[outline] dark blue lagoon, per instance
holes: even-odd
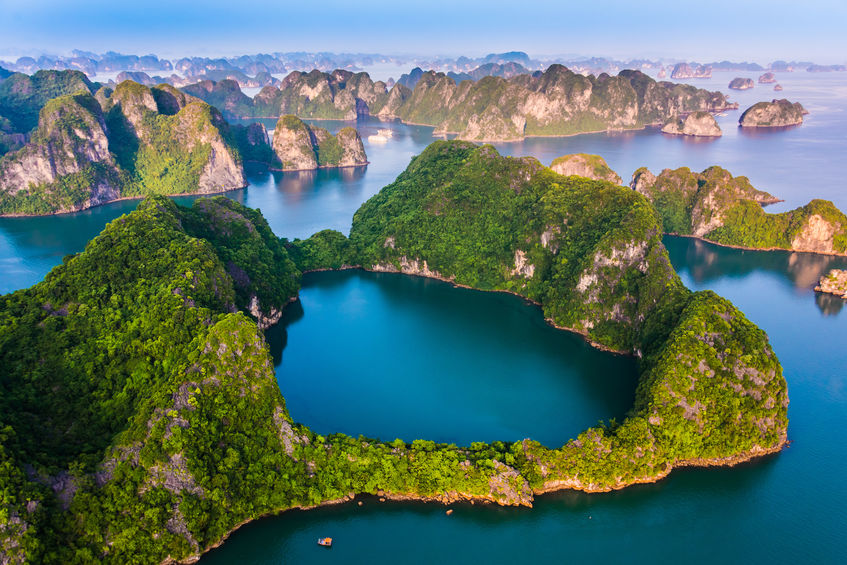
[[[579,336],[547,326],[539,309],[512,295],[460,289],[440,281],[401,275],[354,270],[306,274],[299,301],[286,312],[282,326],[268,332],[275,354],[285,344],[276,373],[292,417],[322,434],[338,432],[390,440],[398,437],[408,442],[421,438],[466,446],[475,441],[518,441],[529,436],[549,446],[559,446],[602,419],[616,418],[620,421],[633,402],[637,376],[634,358],[602,352],[587,345]]]
[[[665,238],[673,263],[691,289],[713,289],[732,300],[756,323],[766,330],[782,363],[789,386],[790,447],[779,454],[733,468],[677,470],[658,484],[636,486],[617,492],[591,495],[568,492],[538,497],[533,510],[459,505],[450,517],[442,505],[386,503],[365,496],[361,507],[354,504],[288,513],[251,523],[235,533],[223,546],[205,555],[201,563],[275,563],[281,560],[297,563],[389,563],[478,562],[503,563],[567,561],[601,563],[646,563],[686,561],[696,563],[711,561],[754,563],[843,563],[846,493],[842,485],[847,442],[840,425],[847,407],[847,379],[842,368],[847,364],[847,313],[820,300],[808,284],[828,268],[847,268],[847,259],[777,252],[752,252],[718,247],[691,239]],[[331,553],[320,552],[313,539],[330,534],[336,540]]]

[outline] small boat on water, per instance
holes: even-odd
[[[372,143],[386,143],[389,139],[393,137],[393,131],[390,129],[379,129],[376,134],[368,135],[368,141]]]
[[[326,537],[324,538],[319,538],[317,541],[318,545],[326,547],[331,547],[332,545],[332,538],[330,537]]]

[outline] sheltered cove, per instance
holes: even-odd
[[[225,198],[198,201],[189,210],[158,196],[144,201],[137,210],[113,222],[80,254],[69,259],[35,287],[2,298],[0,322],[32,317],[37,331],[14,330],[9,339],[23,353],[56,339],[57,332],[85,323],[79,339],[111,331],[110,315],[123,320],[119,330],[145,320],[152,348],[174,318],[186,321],[170,339],[166,361],[148,367],[159,378],[142,382],[143,403],[126,405],[131,419],[114,420],[113,436],[73,475],[77,485],[64,509],[47,488],[21,474],[28,498],[42,500],[41,511],[21,499],[11,510],[25,529],[47,506],[68,522],[68,531],[37,531],[43,546],[96,551],[107,560],[121,556],[121,545],[106,545],[99,528],[106,525],[118,541],[125,528],[136,528],[145,545],[132,548],[146,562],[191,562],[240,524],[270,513],[328,503],[354,494],[383,492],[385,497],[445,502],[460,499],[529,506],[536,494],[566,488],[596,493],[663,478],[674,466],[734,463],[780,449],[786,442],[788,396],[779,364],[764,334],[728,302],[709,292],[690,293],[670,266],[655,213],[643,195],[608,183],[557,175],[533,159],[501,158],[494,149],[461,142],[435,142],[407,170],[357,212],[350,238],[328,231],[283,248],[260,214]],[[462,448],[420,440],[407,444],[336,435],[324,437],[290,421],[260,329],[296,294],[301,271],[357,265],[405,270],[409,274],[434,274],[472,288],[509,291],[540,304],[555,325],[571,327],[606,348],[633,353],[643,359],[636,402],[629,417],[621,424],[589,429],[561,448],[552,450],[534,441],[478,443]],[[108,283],[115,300],[102,302],[76,278],[80,272]],[[66,469],[79,455],[39,462],[26,451],[12,451],[15,462]],[[141,292],[141,300],[121,309],[121,296]],[[441,248],[433,234],[453,237],[458,244]],[[4,407],[13,427],[24,425],[11,407]],[[492,216],[492,199],[510,213]],[[64,390],[61,386],[44,400],[45,407]],[[484,220],[492,220],[491,230],[477,231]],[[477,240],[490,232],[502,239]],[[479,242],[482,252],[464,254]],[[120,505],[126,489],[132,504]],[[475,215],[462,214],[473,202]],[[513,220],[515,229],[500,229]],[[47,359],[58,368],[64,361]]]

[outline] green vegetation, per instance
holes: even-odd
[[[354,73],[344,70],[336,70],[330,73],[313,70],[307,73],[295,71],[287,76],[280,87],[266,86],[252,99],[241,92],[237,82],[231,80],[213,81],[207,80],[181,88],[185,92],[218,108],[228,118],[238,118],[257,117],[274,118],[289,114],[293,114],[305,119],[356,120],[358,112],[357,99],[366,102],[373,114],[388,101],[388,93],[383,82],[374,83],[367,73]]]
[[[31,76],[16,72],[0,83],[0,115],[4,116],[12,123],[15,132],[24,133],[29,132],[37,126],[39,113],[48,101],[57,97],[82,91],[94,94],[98,85],[89,81],[85,74],[80,71],[65,71],[39,70]]]
[[[847,216],[835,207],[831,201],[815,199],[808,204],[794,210],[778,214],[767,214],[756,202],[742,201],[726,211],[723,225],[708,233],[704,238],[718,243],[751,248],[774,248],[847,253]],[[830,244],[830,249],[805,249],[803,243],[797,240],[810,225],[810,219],[816,216],[835,228],[829,238],[825,235],[819,241],[824,245]]]
[[[546,136],[575,134],[592,131],[641,128],[648,124],[663,123],[675,112],[687,113],[702,110],[718,110],[730,106],[723,95],[687,85],[656,81],[639,71],[626,70],[613,77],[603,74],[598,77],[577,74],[560,65],[552,65],[538,77],[524,74],[507,79],[495,76],[457,83],[447,75],[430,71],[422,74],[413,91],[398,83],[387,92],[384,83],[372,81],[366,73],[352,73],[342,70],[325,73],[315,70],[308,73],[292,72],[278,87],[266,86],[252,99],[245,96],[233,81],[205,81],[182,89],[188,93],[216,106],[228,117],[274,117],[292,114],[304,119],[354,120],[363,113],[388,118],[398,118],[406,122],[435,126],[437,133],[456,133],[462,139],[485,140],[520,139],[528,135]],[[527,104],[527,100],[539,100],[537,104]]]
[[[355,264],[355,258],[351,253],[349,241],[342,233],[334,230],[322,230],[306,240],[296,239],[286,246],[290,256],[300,270],[304,272],[316,270],[339,269],[346,265]]]
[[[342,128],[334,137],[327,129],[307,124],[293,114],[287,114],[279,118],[275,127],[273,147],[275,158],[270,164],[283,170],[310,170],[318,168],[351,166],[368,164],[361,139],[356,129],[351,127]]]
[[[847,253],[847,217],[829,201],[815,200],[804,206],[791,211],[777,214],[766,213],[761,204],[779,201],[771,195],[753,188],[746,177],[734,177],[721,167],[711,167],[700,173],[693,173],[687,167],[674,170],[666,169],[656,178],[645,168],[638,169],[633,176],[632,186],[650,199],[662,218],[664,232],[697,236],[721,244],[758,249],[776,248],[831,253]]]
[[[27,145],[0,158],[0,214],[48,214],[82,209],[123,196],[212,192],[241,187],[245,184],[237,144],[238,140],[217,110],[202,102],[191,99],[175,89],[166,85],[152,89],[126,80],[112,92],[101,89],[96,97],[87,92],[61,96],[44,102],[39,115],[39,125]]]
[[[356,213],[350,239],[332,230],[282,246],[259,213],[226,199],[198,200],[189,210],[161,197],[148,198],[133,212],[114,221],[78,255],[68,257],[38,285],[0,298],[0,450],[0,547],[11,562],[158,562],[187,559],[216,543],[236,525],[264,514],[365,493],[445,499],[477,498],[503,504],[531,504],[533,492],[565,487],[596,491],[661,477],[677,463],[743,458],[779,448],[785,439],[787,394],[779,363],[764,334],[727,301],[710,292],[692,293],[681,285],[661,244],[659,218],[645,197],[611,183],[557,175],[533,159],[501,158],[494,149],[460,142],[436,142],[412,161],[408,169]],[[532,442],[451,445],[318,435],[289,419],[261,330],[245,312],[280,310],[297,292],[300,269],[339,268],[346,264],[418,272],[426,266],[447,278],[482,289],[507,289],[537,301],[557,324],[573,326],[605,346],[633,351],[641,358],[636,403],[625,420],[591,428],[557,450]]]
[[[620,184],[621,180],[620,176],[608,166],[605,160],[601,156],[597,155],[582,153],[561,156],[554,159],[550,165],[550,169],[566,176],[575,175],[583,176],[595,180],[606,180],[615,184]]]
[[[233,80],[224,80],[217,82],[206,80],[184,87],[180,90],[202,100],[216,107],[228,118],[243,118],[253,116],[253,100],[241,92],[237,82]],[[257,114],[257,117],[265,117],[265,115]]]
[[[199,185],[201,172],[210,158],[211,148],[209,144],[187,144],[178,131],[181,125],[180,116],[170,116],[151,113],[145,115],[140,127],[144,137],[144,144],[140,143],[137,152],[122,155],[121,160],[131,179],[129,185],[125,187],[123,193],[128,196],[138,196],[154,194],[164,195],[195,192]],[[203,125],[198,123],[198,130]]]
[[[407,122],[434,125],[437,133],[457,133],[461,139],[486,140],[517,139],[530,135],[544,136],[573,134],[610,129],[632,129],[655,123],[664,123],[671,115],[671,107],[683,112],[720,109],[728,106],[725,97],[719,93],[698,89],[692,86],[658,82],[638,71],[623,71],[614,77],[603,74],[598,77],[579,75],[560,65],[551,65],[541,76],[519,75],[509,79],[486,77],[475,83],[467,81],[458,84],[442,73],[428,72],[423,74],[412,93],[390,114]],[[527,104],[528,100],[542,99],[545,103]]]
[[[781,127],[800,124],[803,122],[803,116],[808,113],[800,103],[792,103],[786,99],[782,99],[769,102],[758,102],[743,112],[739,120],[739,124],[743,127]]]
[[[31,184],[28,188],[20,191],[13,196],[0,197],[0,215],[5,214],[39,215],[50,214],[58,210],[80,210],[86,208],[92,196],[92,188],[99,185],[110,186],[117,186],[126,179],[113,168],[101,163],[91,163],[86,165],[79,171],[62,176],[52,183],[48,183],[36,185]]]
[[[317,150],[318,166],[321,167],[336,166],[340,162],[343,155],[343,149],[336,136],[329,135],[320,140]]]
[[[260,123],[253,123],[248,126],[238,125],[230,125],[230,131],[234,142],[237,147],[242,158],[245,162],[250,161],[271,165],[276,162],[276,158],[268,139],[268,133],[264,126]]]
[[[411,163],[407,170],[357,211],[348,244],[338,232],[324,232],[290,246],[295,263],[309,269],[359,263],[366,267],[431,274],[477,288],[510,290],[540,303],[546,316],[557,324],[575,328],[603,346],[635,352],[642,359],[635,405],[625,420],[590,429],[557,450],[529,440],[509,446],[500,461],[515,467],[534,490],[572,487],[599,491],[662,476],[680,461],[719,462],[778,448],[785,439],[787,394],[781,368],[764,334],[727,301],[710,292],[690,293],[671,268],[660,240],[660,218],[640,194],[605,182],[556,175],[532,159],[501,158],[492,147],[458,142],[435,142]],[[717,168],[705,175],[710,178],[723,175]]]

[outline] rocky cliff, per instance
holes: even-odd
[[[350,127],[342,128],[335,137],[323,128],[309,126],[294,115],[285,115],[279,119],[274,129],[273,150],[281,170],[288,171],[338,167],[361,166],[368,163],[361,137],[355,129]]]
[[[667,122],[663,127],[661,132],[674,135],[683,135],[709,137],[718,137],[723,134],[713,115],[707,112],[698,111],[688,115],[683,119],[679,118],[675,118]]]
[[[698,65],[690,65],[686,63],[680,63],[675,65],[671,73],[671,79],[678,79],[701,78],[710,78],[712,73],[712,69],[710,66]]]
[[[763,335],[727,302],[708,292],[693,294],[683,288],[669,265],[654,210],[641,195],[606,182],[557,175],[531,158],[503,158],[493,148],[454,141],[433,143],[398,179],[362,206],[354,217],[348,249],[355,250],[342,263],[438,278],[479,289],[507,290],[537,301],[551,323],[579,331],[593,341],[614,349],[633,351],[643,359],[635,407],[619,427],[588,430],[561,448],[551,450],[527,439],[519,451],[529,464],[520,468],[540,473],[529,482],[536,493],[565,488],[600,491],[653,480],[684,461],[721,464],[777,450],[785,443],[787,398],[784,380]],[[320,250],[325,253],[328,238],[322,234]]]
[[[41,70],[30,76],[20,73],[14,73],[0,84],[0,114],[9,119],[16,133],[28,133],[37,126],[40,111],[49,100],[60,96],[84,92],[94,93],[96,85],[90,82],[86,75],[79,71],[63,71]]]
[[[24,148],[0,158],[0,170],[5,171],[0,180],[0,208],[3,214],[38,214],[75,211],[122,197],[142,196],[148,194],[211,193],[243,187],[246,183],[240,156],[230,137],[229,126],[214,108],[167,85],[151,88],[126,80],[114,89],[99,89],[95,97],[85,93],[57,98],[47,103],[41,111],[38,129]]]
[[[653,203],[662,218],[664,231],[684,235],[690,235],[726,245],[758,249],[783,249],[830,254],[847,254],[847,217],[829,201],[814,200],[805,206],[780,214],[767,214],[761,205],[780,201],[770,194],[754,189],[746,177],[734,177],[727,171],[719,167],[711,167],[700,173],[695,173],[686,168],[664,170],[658,177],[645,168],[636,169],[630,184],[631,188],[644,195]]]
[[[739,120],[739,124],[743,127],[781,127],[801,124],[803,121],[803,116],[808,113],[800,103],[792,103],[786,99],[775,99],[770,102],[758,102],[743,112]]]
[[[551,322],[576,329],[606,347],[631,351],[643,359],[633,407],[619,425],[593,427],[556,449],[529,439],[459,447],[422,439],[410,443],[318,434],[292,422],[274,372],[269,347],[259,326],[269,324],[298,290],[300,273],[261,215],[226,198],[200,199],[189,210],[159,196],[143,201],[135,211],[113,221],[80,254],[67,258],[39,285],[0,298],[0,350],[7,393],[0,396],[3,432],[0,436],[0,546],[5,563],[61,563],[81,561],[151,564],[193,562],[243,523],[271,513],[352,499],[361,494],[447,503],[462,500],[530,506],[536,494],[565,488],[599,492],[662,479],[676,466],[729,465],[779,450],[786,442],[788,396],[781,366],[765,334],[727,301],[708,291],[693,293],[683,287],[665,252],[655,211],[639,193],[605,182],[558,175],[531,158],[502,158],[491,148],[460,142],[437,142],[415,159],[401,176],[365,204],[354,216],[351,238],[319,232],[320,245],[292,241],[318,268],[346,245],[346,262],[446,278],[479,289],[509,290],[538,302]]]
[[[767,72],[759,76],[758,81],[760,84],[764,84],[775,83],[776,79],[774,73],[770,72]]]
[[[832,269],[830,272],[820,278],[818,285],[815,287],[815,291],[832,294],[847,299],[847,270]]]
[[[82,94],[60,96],[47,103],[40,112],[39,125],[28,144],[18,151],[0,158],[0,214],[60,212],[73,211],[100,204],[118,197],[122,181],[117,169],[114,157],[110,151],[106,125],[102,110],[92,95]]]
[[[377,113],[388,102],[389,92],[383,81],[372,81],[367,73],[354,73],[344,70],[337,70],[330,73],[314,70],[307,73],[293,71],[277,86],[266,86],[252,99],[243,94],[235,81],[224,80],[216,83],[208,80],[184,87],[183,91],[218,107],[225,116],[234,118],[255,117],[279,117],[291,113],[302,118],[352,120],[358,117]]]
[[[754,87],[754,81],[750,78],[736,77],[729,83],[728,88],[735,90],[743,90],[750,89]]]
[[[746,177],[734,177],[725,169],[715,166],[707,169],[700,173],[695,173],[684,167],[675,170],[665,169],[657,177],[644,167],[637,169],[633,174],[630,187],[648,198],[656,207],[663,219],[664,231],[684,235],[704,236],[723,224],[725,211],[741,200],[749,200],[760,205],[780,201],[771,195],[753,188]]]
[[[562,156],[557,158],[551,163],[550,168],[555,172],[564,176],[576,175],[595,180],[601,180],[611,182],[614,184],[621,184],[621,178],[617,173],[610,168],[602,157],[598,155],[580,154],[573,154]]]
[[[301,118],[353,120],[364,115],[434,126],[436,135],[453,134],[467,140],[500,140],[521,139],[528,135],[565,135],[592,131],[639,128],[649,124],[663,124],[672,116],[698,111],[719,111],[737,106],[728,102],[724,95],[684,85],[656,81],[639,71],[624,71],[613,77],[606,74],[586,77],[575,73],[560,65],[553,65],[543,73],[521,74],[507,78],[486,75],[477,81],[457,81],[443,73],[421,72],[411,89],[398,82],[388,91],[384,83],[372,81],[367,74],[337,70],[332,73],[313,72],[308,73],[292,72],[278,87],[266,87],[248,103],[235,85],[225,88],[210,83],[185,87],[185,91],[218,106],[226,115],[275,117],[291,113]]]
[[[602,74],[597,77],[579,75],[560,65],[552,65],[543,73],[517,76],[507,80],[499,77],[485,77],[475,83],[468,81],[457,84],[442,73],[427,72],[423,75],[408,98],[392,114],[384,113],[379,116],[398,118],[406,122],[436,125],[435,134],[457,134],[458,138],[478,141],[522,139],[526,136],[565,135],[599,130],[640,128],[648,124],[663,123],[671,116],[700,110],[717,111],[732,107],[723,95],[689,86],[656,81],[639,71],[622,71],[616,76]]]

